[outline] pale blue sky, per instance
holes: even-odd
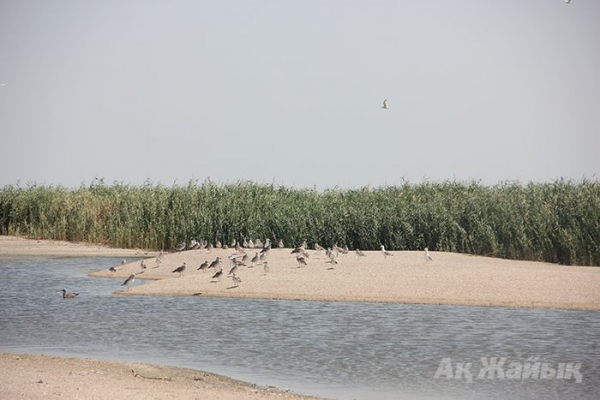
[[[491,184],[504,180],[545,181],[560,178],[599,178],[600,159],[600,0],[559,0],[221,1],[0,1],[0,185],[31,182],[77,186],[96,177],[136,184],[149,180],[169,185],[208,177],[220,183],[244,179],[305,187],[350,187],[430,180],[479,180]],[[385,97],[391,109],[380,108]]]

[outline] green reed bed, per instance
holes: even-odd
[[[177,243],[195,238],[226,243],[241,237],[281,239],[289,246],[306,241],[327,246],[336,244],[363,249],[378,249],[381,243],[394,250],[418,250],[428,247],[433,250],[467,253],[515,259],[534,260],[583,265],[600,265],[600,182],[585,180],[577,182],[560,180],[552,183],[503,183],[493,186],[459,182],[427,183],[347,190],[335,189],[320,191],[246,182],[221,185],[209,182],[167,187],[150,183],[138,186],[120,184],[106,185],[101,181],[74,189],[57,186],[30,186],[26,188],[10,185],[0,189],[0,234],[37,238],[88,242],[128,248],[172,249]]]

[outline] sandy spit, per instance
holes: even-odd
[[[89,256],[146,257],[156,255],[156,252],[139,249],[125,249],[111,248],[106,246],[92,245],[84,243],[75,243],[64,241],[42,240],[28,239],[11,236],[0,236],[0,256],[61,256],[66,257],[71,256],[76,257]]]
[[[239,381],[223,376],[196,370],[129,362],[113,362],[89,359],[82,359],[35,355],[0,354],[0,399],[133,399],[213,399],[217,400],[254,399],[315,399],[313,398],[294,394],[272,387],[265,388]]]
[[[147,267],[143,272],[139,262],[118,266],[116,273],[105,270],[94,272],[91,276],[119,278],[114,293],[122,295],[194,295],[200,297],[222,297],[309,300],[463,305],[600,310],[600,267],[565,266],[546,263],[508,260],[443,252],[431,252],[434,261],[426,262],[423,252],[397,251],[387,258],[379,251],[365,251],[366,257],[359,258],[354,252],[337,256],[338,264],[332,266],[323,252],[309,251],[308,265],[300,267],[290,249],[272,249],[268,254],[269,273],[265,273],[262,265],[239,267],[237,273],[243,282],[236,288],[228,275],[231,265],[228,258],[235,250],[212,249],[214,250],[194,250],[168,254],[158,264],[155,257],[145,261]],[[214,260],[219,255],[223,260],[224,275],[218,280],[211,278],[216,271],[197,270],[201,263]],[[138,281],[131,288],[123,289],[119,284],[132,272]],[[172,271],[184,263],[188,265],[182,276]],[[247,248],[248,259],[252,258],[257,250]],[[142,279],[153,281],[139,284]]]

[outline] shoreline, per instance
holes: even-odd
[[[79,398],[93,399],[118,398],[138,399],[142,400],[167,398],[188,399],[210,398],[215,399],[264,399],[276,397],[291,400],[314,399],[318,398],[289,392],[272,386],[265,387],[241,381],[217,374],[193,369],[135,362],[113,361],[85,358],[62,357],[32,354],[0,353],[0,398],[50,399]]]
[[[107,257],[149,257],[156,256],[158,252],[151,251],[140,249],[122,249],[84,243],[77,243],[64,241],[29,239],[20,237],[0,235],[0,257],[7,257],[45,256],[68,257],[96,257],[100,256]]]
[[[451,305],[519,308],[543,308],[599,311],[600,305],[600,267],[567,266],[540,262],[510,260],[443,252],[431,252],[434,261],[426,262],[421,251],[392,251],[393,257],[384,257],[380,251],[364,251],[366,257],[358,258],[354,252],[338,256],[339,263],[332,268],[323,252],[308,250],[307,266],[300,267],[290,249],[273,249],[268,253],[269,273],[264,273],[262,265],[240,267],[237,273],[242,281],[237,288],[227,276],[231,266],[228,258],[235,249],[192,250],[165,254],[159,265],[155,259],[157,253],[142,250],[116,249],[101,246],[0,236],[0,256],[101,256],[145,258],[146,269],[142,270],[138,261],[115,266],[117,271],[101,270],[90,273],[89,276],[115,279],[115,295],[167,295],[208,297],[391,303],[401,304]],[[204,272],[197,269],[203,261],[213,261],[217,256],[222,258],[223,276],[218,280],[211,279],[215,271]],[[131,274],[136,274],[136,281],[130,288],[122,289],[120,284]],[[184,261],[188,265],[182,276],[173,273]],[[246,249],[249,260],[257,253],[258,249]]]

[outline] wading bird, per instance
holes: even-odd
[[[129,289],[129,286],[133,283],[135,279],[135,275],[134,274],[130,274],[129,276],[124,282],[121,286],[127,286]]]

